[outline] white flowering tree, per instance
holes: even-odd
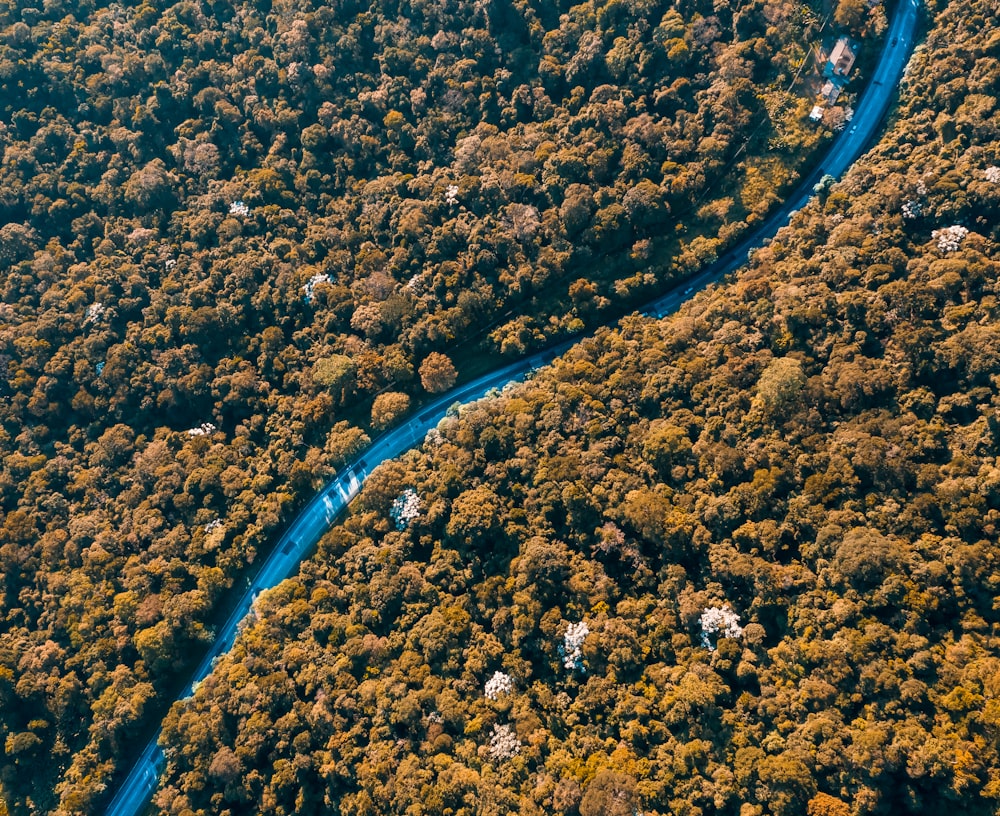
[[[104,316],[107,310],[103,303],[99,302],[95,302],[88,307],[85,314],[84,323],[96,322]]]
[[[312,276],[303,287],[306,302],[311,302],[313,298],[316,286],[325,283],[329,283],[330,279],[329,275],[323,273],[319,273]]]
[[[489,748],[489,757],[495,761],[502,761],[511,759],[519,753],[521,745],[512,727],[507,724],[498,724],[493,726]]]
[[[947,253],[958,251],[962,242],[970,231],[965,227],[959,224],[932,231],[932,238],[936,240],[938,250],[942,252]]]
[[[702,633],[701,637],[702,645],[711,650],[715,650],[715,643],[712,639],[725,638],[737,639],[742,636],[743,630],[740,624],[740,617],[726,603],[721,607],[711,607],[704,610],[700,619]]]
[[[395,499],[390,510],[390,515],[398,531],[405,531],[412,522],[420,515],[422,503],[416,492],[411,488],[407,488],[400,496]]]
[[[496,700],[502,694],[509,694],[512,689],[512,678],[504,672],[496,671],[490,679],[485,683],[484,693],[487,698],[491,700]]]
[[[582,650],[582,646],[589,633],[589,628],[585,621],[570,623],[564,635],[563,642],[559,647],[559,651],[566,669],[573,670],[585,671]]]

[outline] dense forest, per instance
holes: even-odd
[[[297,579],[260,599],[256,619],[192,700],[171,709],[164,737],[169,763],[155,809],[174,814],[312,813],[801,814],[995,812],[1000,791],[997,619],[1000,407],[996,276],[1000,189],[996,103],[1000,50],[996,0],[930,3],[930,33],[903,87],[900,114],[886,138],[844,183],[830,187],[737,278],[662,323],[634,318],[587,341],[527,385],[448,420],[421,451],[382,469]],[[858,0],[812,6],[783,0],[377,3],[82,2],[5,0],[0,11],[0,814],[92,814],[191,661],[210,639],[216,608],[309,491],[424,394],[446,390],[476,353],[516,354],[551,337],[575,332],[697,266],[761,217],[829,132],[808,122],[813,45],[843,31],[875,44],[885,12]]]
[[[788,815],[996,813],[1000,796],[1000,459],[1000,257],[1000,175],[995,90],[1000,84],[1000,39],[993,0],[967,0],[941,10],[904,83],[899,113],[882,142],[839,183],[828,187],[728,285],[701,294],[677,315],[659,322],[637,317],[588,339],[530,381],[447,419],[420,450],[375,471],[345,522],[330,533],[299,575],[259,600],[256,617],[192,700],[174,705],[165,727],[168,770],[154,804],[169,814],[692,814]]]
[[[432,4],[273,2],[0,1],[0,758],[0,808],[15,813],[90,813],[209,639],[221,599],[243,580],[276,531],[317,484],[422,396],[445,390],[474,359],[492,360],[576,331],[697,266],[760,217],[831,132],[807,122],[814,47],[843,32],[875,44],[886,23],[883,9],[845,0],[833,7],[780,0],[580,3],[497,0]]]

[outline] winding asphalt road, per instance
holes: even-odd
[[[528,373],[552,361],[582,338],[575,337],[543,352],[505,366],[470,383],[455,388],[428,405],[405,424],[377,438],[352,464],[345,468],[312,499],[286,531],[219,632],[209,652],[197,668],[179,699],[190,697],[196,686],[209,674],[217,658],[231,649],[242,621],[250,614],[256,596],[293,574],[300,563],[356,495],[372,469],[422,442],[428,431],[438,425],[451,406],[481,399],[494,389],[524,378]],[[812,197],[814,185],[826,174],[838,179],[871,143],[889,108],[893,95],[913,48],[920,8],[917,0],[900,0],[875,73],[862,97],[849,127],[842,132],[819,167],[801,184],[785,204],[750,235],[700,273],[648,305],[642,313],[659,317],[673,312],[692,295],[744,264],[750,251],[768,240]],[[138,759],[109,806],[106,816],[138,816],[149,801],[166,758],[158,743],[161,733],[159,729]]]

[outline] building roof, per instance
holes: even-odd
[[[836,43],[830,53],[829,58],[828,67],[831,73],[840,76],[845,76],[849,74],[853,67],[856,57],[850,42],[847,37],[841,37]]]

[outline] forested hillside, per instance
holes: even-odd
[[[805,121],[811,99],[801,80],[813,45],[842,31],[866,38],[872,54],[885,14],[848,0],[833,8],[784,2],[449,2],[442,4],[277,2],[0,1],[0,795],[0,807],[15,813],[89,813],[100,805],[107,783],[209,639],[219,601],[313,487],[424,394],[448,388],[465,361],[511,354],[600,320],[610,305],[626,303],[691,269],[760,217],[828,132]]]
[[[1000,796],[1000,675],[998,523],[1000,519],[1000,337],[998,235],[1000,191],[995,89],[1000,86],[1000,41],[994,0],[950,3],[936,18],[905,82],[900,115],[876,150],[805,210],[731,284],[700,295],[678,315],[658,322],[636,317],[581,344],[530,382],[447,420],[422,449],[374,473],[345,523],[330,533],[299,576],[259,601],[257,618],[191,701],[173,707],[164,735],[169,769],[155,801],[159,811],[176,814],[692,814],[788,815],[996,813]]]

